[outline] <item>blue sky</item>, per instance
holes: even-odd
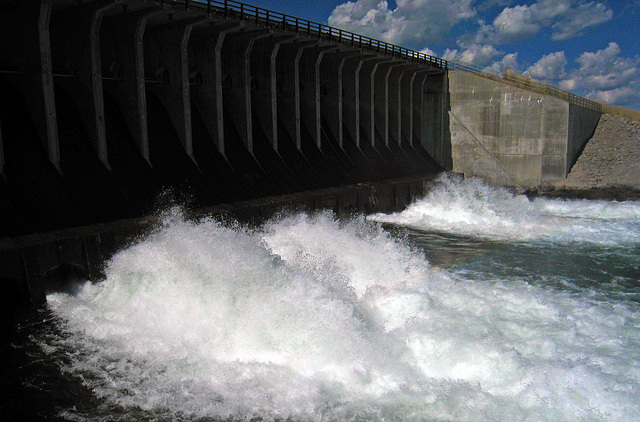
[[[330,25],[452,60],[462,61],[476,65],[487,71],[501,73],[506,69],[525,74],[535,79],[601,102],[640,110],[640,0],[396,0],[315,1],[293,0],[246,0],[249,4]]]

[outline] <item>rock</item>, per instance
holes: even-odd
[[[640,122],[632,121],[610,115],[603,114],[593,136],[588,142],[566,179],[554,185],[555,190],[546,192],[542,189],[537,189],[538,193],[547,196],[555,196],[582,197],[596,199],[614,199],[619,200],[640,198],[640,135]]]

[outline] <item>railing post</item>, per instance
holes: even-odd
[[[225,13],[224,11],[225,18],[228,18],[229,17],[228,10],[228,0],[224,0],[224,5]]]

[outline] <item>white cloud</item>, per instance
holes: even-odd
[[[492,62],[494,57],[501,55],[504,53],[499,51],[492,45],[486,44],[482,45],[474,44],[461,51],[456,49],[452,50],[448,49],[444,52],[443,59],[451,61],[458,61],[475,65],[479,67],[484,67],[488,65]]]
[[[518,5],[514,7],[507,7],[495,18],[491,24],[483,24],[475,37],[475,42],[488,42],[496,44],[503,44],[519,42],[534,37],[544,28],[549,27],[553,28],[552,40],[564,40],[578,35],[586,28],[606,22],[612,18],[613,12],[601,3],[591,2],[574,5],[572,0],[540,0],[530,5]]]
[[[347,2],[336,7],[332,12],[328,20],[329,25],[396,44],[421,46],[438,41],[458,23],[475,15],[475,11],[471,6],[472,0],[396,0],[397,9],[391,10],[386,0],[358,0]]]
[[[425,48],[420,51],[420,52],[428,55],[437,57],[437,54],[432,50],[428,48]]]
[[[605,91],[599,91],[591,93],[591,98],[604,103],[609,104],[631,104],[635,98],[636,103],[640,98],[638,91],[630,87],[620,87],[611,90]]]
[[[640,83],[638,79],[640,72],[640,58],[622,57],[619,45],[612,41],[606,48],[595,52],[584,52],[576,61],[580,67],[569,73],[565,79],[560,82],[560,87],[565,90],[574,91],[578,90],[585,92],[587,96],[608,103],[616,103],[633,99],[640,102]]]
[[[482,45],[474,44],[468,48],[460,51],[456,49],[447,49],[442,57],[446,60],[473,65],[479,70],[486,73],[500,75],[509,70],[513,70],[518,71],[520,67],[518,60],[518,53],[503,54],[504,52],[497,50],[494,46],[486,44]],[[503,57],[499,60],[495,59],[500,56]]]
[[[484,72],[489,73],[501,75],[506,71],[519,71],[520,66],[517,60],[518,53],[510,53],[512,54],[507,54],[499,61],[495,62],[489,66],[484,69],[483,68]]]
[[[361,34],[367,35],[373,38],[380,39],[391,42],[391,40],[397,38],[397,32],[402,31],[406,24],[402,16],[394,17],[393,12],[389,9],[386,1],[370,0],[359,0],[355,2],[347,2],[336,7],[328,19],[329,25]]]
[[[611,20],[613,13],[606,0],[465,0],[396,0],[394,9],[386,0],[350,0],[336,7],[329,18],[330,25],[435,55],[427,46],[449,42],[449,46],[441,56],[445,60],[466,62],[491,73],[503,74],[505,70],[521,71],[517,53],[506,54],[500,46],[540,37],[547,38],[542,42],[567,40],[582,35],[590,29]],[[606,48],[593,52],[584,52],[575,62],[569,63],[563,50],[543,55],[538,61],[526,68],[525,73],[535,79],[558,84],[561,88],[607,102],[630,101],[640,104],[640,58],[623,57],[617,43],[610,43]],[[490,11],[498,12],[491,22],[483,20]],[[521,59],[528,61],[525,51],[521,51]]]
[[[613,18],[613,11],[609,9],[602,3],[598,3],[590,2],[591,3],[582,4],[575,8],[570,10],[565,14],[564,19],[558,22],[553,25],[554,32],[552,35],[552,40],[565,40],[580,35],[583,30],[589,27],[598,25],[608,21]]]
[[[458,60],[457,58],[458,54],[458,50],[456,49],[446,49],[442,56],[441,57],[446,60],[450,61],[454,61]]]
[[[631,83],[638,74],[639,59],[620,57],[621,50],[617,43],[611,42],[607,47],[594,53],[590,52],[585,52],[576,60],[580,65],[579,69],[574,73],[582,80],[581,83],[600,90],[613,89]]]
[[[541,23],[539,18],[534,11],[534,6],[517,6],[513,8],[505,8],[494,20],[492,24],[492,28],[494,32],[492,39],[496,42],[500,43],[517,41],[523,39],[532,37],[540,31],[541,27]]]
[[[567,64],[567,60],[563,51],[552,53],[545,55],[534,64],[527,69],[525,73],[538,80],[547,81],[551,81],[558,80],[566,76],[565,68]]]
[[[617,60],[621,51],[619,45],[611,41],[605,49],[599,50],[595,53],[591,52],[585,52],[576,60],[580,65],[580,73],[587,75],[592,75],[605,73],[607,70],[611,69],[612,64]]]

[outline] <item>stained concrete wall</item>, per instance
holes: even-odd
[[[581,149],[595,129],[600,113],[576,106],[558,98],[533,92],[465,71],[449,71],[450,108],[450,123],[453,169],[468,176],[478,176],[498,185],[529,187],[551,183],[564,179]]]

